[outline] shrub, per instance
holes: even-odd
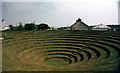
[[[50,28],[47,24],[41,23],[43,24],[38,25],[38,30],[39,30],[42,29],[40,30],[50,29]]]

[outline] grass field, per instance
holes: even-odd
[[[2,58],[3,66],[3,71],[118,71],[120,68],[120,33],[118,32],[110,32],[90,31],[6,31],[2,33],[5,34],[6,34],[6,40],[5,38],[2,42],[2,52],[3,60]]]

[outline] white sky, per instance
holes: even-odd
[[[111,2],[115,1],[113,2],[117,1],[118,2],[120,0],[2,0],[2,2],[76,2],[74,1],[81,2],[85,2],[96,1],[103,2],[103,1],[107,3],[108,1]]]
[[[119,0],[118,7],[118,22],[120,25],[120,0]]]
[[[0,19],[2,16],[2,3],[0,3]]]
[[[44,22],[48,23],[51,26],[58,27],[63,26],[67,26],[72,24],[80,17],[86,24],[90,25],[103,23],[104,24],[118,24],[118,0],[18,0],[4,0],[2,1],[4,5],[3,6],[3,17],[6,21],[5,20],[5,25],[13,24],[14,25],[18,24],[20,21],[24,23],[27,22],[33,22],[35,20],[37,23]],[[30,12],[27,13],[29,14],[24,13],[28,11],[32,11]],[[7,2],[9,3],[6,3]],[[22,2],[24,3],[21,3]],[[34,3],[35,2],[37,3]],[[21,12],[22,11],[24,12]],[[13,14],[15,15],[12,15]]]

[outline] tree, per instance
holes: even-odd
[[[27,30],[35,30],[35,24],[33,23],[28,24],[30,23],[24,25],[26,26],[24,27],[26,31]]]
[[[47,24],[43,23],[38,25],[38,30],[39,30],[42,29],[40,30],[50,29],[50,28]]]
[[[11,31],[12,29],[13,31],[13,26],[11,25],[9,25]]]
[[[20,29],[18,30],[23,30],[23,26],[21,22],[20,21],[18,28]]]

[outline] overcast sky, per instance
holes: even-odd
[[[36,21],[36,23],[40,23],[44,22],[49,24],[49,26],[53,27],[69,26],[73,24],[79,18],[81,18],[83,22],[84,22],[89,25],[98,24],[102,23],[105,24],[118,24],[118,0],[59,0],[61,1],[55,0],[33,0],[18,0],[20,1],[14,0],[5,0],[3,1],[2,2],[2,17],[5,21],[4,25],[15,25],[19,23],[21,21],[23,23]]]
[[[119,0],[118,5],[118,17],[119,15],[118,20],[119,25],[120,23],[120,0]]]
[[[0,3],[0,19],[2,19],[2,3]],[[0,21],[0,23],[1,23],[1,22]]]

